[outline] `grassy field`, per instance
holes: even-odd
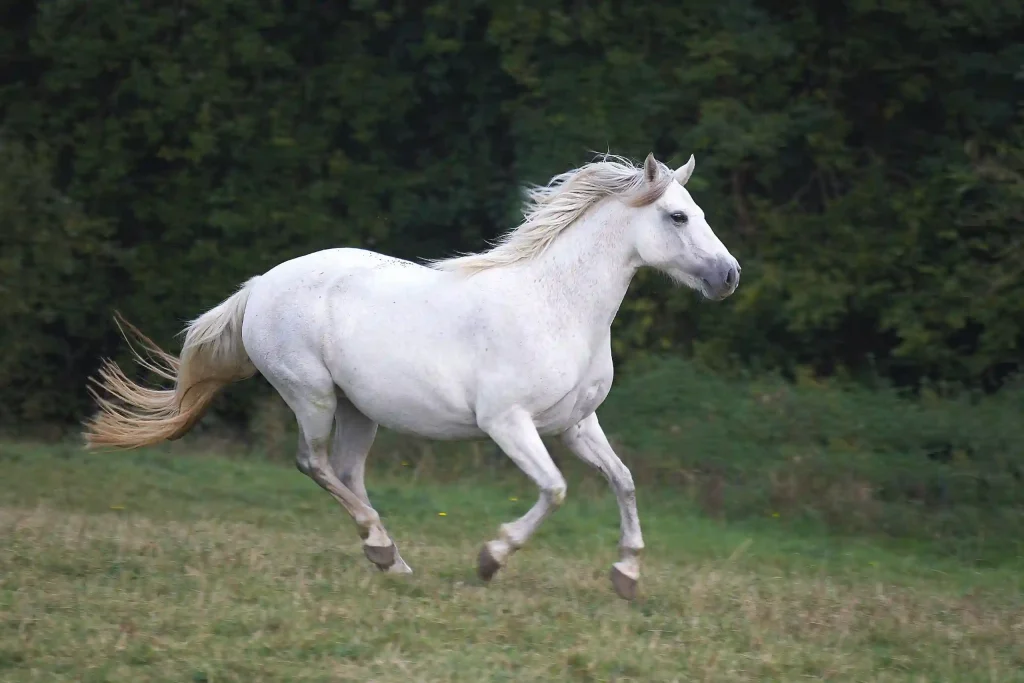
[[[523,512],[536,495],[523,477],[502,476],[497,484],[471,477],[458,482],[425,481],[412,467],[370,473],[370,493],[415,574],[401,579],[377,573],[363,557],[354,528],[328,496],[290,466],[160,450],[114,455],[84,455],[75,447],[0,443],[0,677],[4,681],[752,681],[756,680],[987,681],[1024,680],[1024,604],[1020,558],[977,566],[922,549],[900,550],[863,538],[828,536],[769,515],[759,520],[721,522],[699,513],[669,485],[640,490],[647,546],[640,598],[630,605],[615,598],[606,574],[616,557],[617,511],[601,479],[572,469],[568,502],[488,586],[475,579],[475,554],[501,523]]]

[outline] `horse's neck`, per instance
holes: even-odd
[[[602,334],[609,329],[637,269],[630,241],[624,238],[629,227],[623,208],[616,203],[608,202],[590,211],[587,215],[557,238],[537,260],[530,264],[529,271],[537,280],[545,282],[545,290],[552,293],[556,305],[563,309],[562,313],[566,323],[579,325],[592,334]]]

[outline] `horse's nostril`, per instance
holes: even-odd
[[[727,273],[725,279],[726,285],[732,287],[736,283],[737,279],[737,268],[730,268]]]

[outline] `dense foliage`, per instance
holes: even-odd
[[[939,4],[915,0],[696,0],[686,3],[592,1],[570,2],[456,0],[315,2],[57,0],[7,3],[0,30],[0,422],[78,418],[85,408],[84,381],[102,356],[124,353],[110,313],[116,308],[157,340],[171,346],[182,322],[218,302],[243,279],[297,254],[329,246],[360,245],[406,257],[433,257],[480,246],[516,221],[521,184],[542,181],[605,150],[641,158],[650,150],[671,164],[698,157],[692,189],[722,239],[744,264],[744,284],[729,301],[710,306],[652,276],[640,277],[616,324],[620,358],[648,350],[685,352],[719,365],[879,376],[910,385],[927,379],[992,388],[1020,366],[1024,337],[1024,69],[1024,4],[995,0]]]

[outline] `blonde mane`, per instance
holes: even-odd
[[[673,180],[672,172],[658,161],[659,174],[651,184],[645,181],[643,166],[637,166],[623,157],[604,155],[602,159],[556,176],[545,186],[534,186],[527,189],[527,198],[523,209],[524,221],[516,228],[503,235],[490,250],[429,262],[430,267],[440,270],[473,273],[497,267],[506,266],[535,258],[544,252],[557,237],[600,200],[610,197],[617,197],[636,207],[645,206],[660,198]]]

